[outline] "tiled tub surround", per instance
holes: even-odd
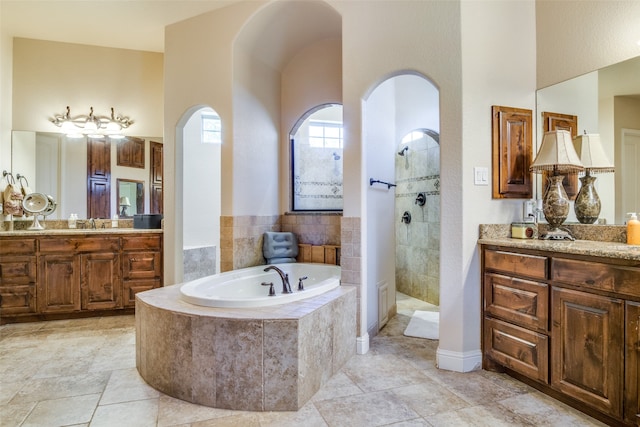
[[[395,200],[396,254],[396,287],[398,291],[435,305],[439,305],[439,297],[440,217],[440,171],[439,167],[440,149],[439,144],[428,135],[400,146],[410,147],[404,156],[395,156],[396,182]],[[400,221],[405,210],[411,214],[410,225]],[[426,201],[422,207],[415,202],[419,193],[424,193]]]
[[[220,252],[221,256],[221,272],[233,270],[266,263],[262,253],[262,241],[264,232],[271,231],[278,231],[293,232],[298,236],[299,242],[315,245],[341,245],[341,227],[342,215],[337,213],[296,213],[292,214],[265,216],[220,216],[221,230]]]
[[[136,301],[136,365],[140,374],[151,386],[171,396],[190,402],[218,408],[255,411],[278,411],[299,410],[355,353],[356,339],[356,292],[353,287],[342,286],[319,296],[283,305],[252,309],[211,308],[192,305],[179,300],[179,284],[138,294]]]
[[[183,249],[183,279],[185,282],[212,275],[216,273],[216,246],[205,246],[201,247],[192,247]]]

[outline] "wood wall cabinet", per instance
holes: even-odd
[[[529,170],[532,160],[533,145],[532,134],[532,110],[499,106],[492,106],[492,198],[519,198],[530,199],[533,193],[532,174]]]
[[[493,370],[506,370],[542,390],[612,425],[640,425],[639,365],[640,361],[640,262],[570,255],[543,251],[490,246],[485,245],[482,250],[483,278],[483,368]]]
[[[131,311],[135,305],[135,292],[162,286],[162,235],[146,233],[122,233],[114,232],[98,236],[90,233],[71,236],[40,236],[29,239],[6,237],[0,238],[0,319],[2,323],[82,316]]]
[[[4,240],[0,246],[0,312],[9,315],[29,314],[37,312],[36,303],[36,239],[21,239]]]

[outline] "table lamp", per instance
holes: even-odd
[[[558,240],[575,240],[569,233],[559,228],[567,218],[570,207],[570,202],[562,183],[565,174],[572,174],[585,170],[574,148],[571,134],[565,130],[556,130],[544,133],[540,148],[533,163],[530,167],[530,171],[537,173],[548,171],[552,172],[543,197],[543,214],[550,227],[549,231],[540,237],[541,239]]]
[[[124,217],[128,217],[129,216],[127,210],[128,207],[131,206],[129,198],[125,196],[121,196],[119,202],[121,209],[120,216]]]
[[[580,135],[574,138],[574,146],[585,169],[585,175],[579,178],[582,184],[581,188],[575,200],[574,209],[577,218],[580,223],[587,224],[592,224],[597,221],[601,210],[601,202],[594,185],[596,177],[591,176],[591,173],[601,173],[614,172],[614,166],[607,157],[602,147],[599,134],[587,134],[585,130],[585,135]]]

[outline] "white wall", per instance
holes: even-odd
[[[379,184],[367,185],[365,193],[366,205],[366,229],[367,243],[366,250],[367,256],[366,285],[366,329],[370,335],[378,330],[378,287],[387,285],[389,300],[395,301],[395,252],[396,248],[395,229],[395,189]],[[363,146],[365,160],[364,164],[366,177],[393,183],[395,182],[396,132],[395,118],[396,114],[395,79],[390,79],[378,86],[368,98],[363,113],[365,142]]]
[[[206,111],[212,112],[212,109],[202,109],[194,113],[184,127],[183,139],[184,159],[184,173],[183,177],[185,186],[183,194],[183,242],[184,248],[188,248],[212,246],[216,246],[216,271],[219,271],[220,214],[221,210],[220,199],[220,173],[221,165],[220,160],[221,146],[217,144],[202,144],[201,139],[202,130],[201,121],[201,112]]]
[[[49,119],[64,113],[67,105],[71,108],[71,115],[89,114],[89,109],[93,106],[95,115],[110,115],[110,107],[115,108],[115,113],[130,117],[135,123],[124,132],[128,135],[147,135],[162,136],[163,72],[163,55],[159,53],[97,47],[93,46],[16,38],[13,47],[13,130],[26,130],[58,133],[61,129],[52,124]]]
[[[238,48],[234,52],[233,137],[233,160],[234,164],[233,181],[233,216],[254,215],[275,215],[279,213],[279,170],[288,166],[279,162],[280,96],[280,73]]]
[[[463,202],[456,206],[448,206],[444,199],[448,197],[446,189],[442,190],[443,206],[442,213],[442,245],[445,249],[452,243],[457,245],[456,251],[462,259],[460,264],[450,264],[447,251],[443,250],[441,265],[441,322],[447,325],[446,334],[442,333],[438,353],[439,366],[456,370],[469,370],[479,367],[480,331],[480,262],[477,244],[479,223],[508,223],[521,218],[521,200],[492,200],[491,186],[474,186],[473,167],[479,166],[491,169],[491,105],[500,105],[535,110],[535,3],[531,1],[508,2],[475,1],[461,3],[463,95],[463,150],[460,154],[462,173],[460,184]],[[453,214],[463,217],[460,230],[453,229],[447,218]],[[444,180],[447,174],[447,164],[442,164],[441,172]],[[461,279],[452,286],[451,276],[457,276]],[[443,139],[441,146],[444,154],[447,141]],[[441,100],[448,96],[441,90]]]
[[[636,0],[618,0],[614,1],[600,0],[582,2],[564,1],[540,1],[536,1],[537,26],[537,87],[542,88],[604,67],[640,55],[640,47],[637,43],[640,39],[640,3]]]
[[[302,115],[311,109],[321,104],[342,103],[342,80],[341,39],[326,39],[315,43],[299,52],[283,69],[281,75],[281,118],[280,137],[281,141],[280,150],[280,212],[290,211],[291,175],[289,165],[291,164],[289,135],[293,127]]]

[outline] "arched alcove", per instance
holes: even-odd
[[[203,123],[206,118],[218,118],[222,130],[222,121],[213,108],[200,105],[190,107],[181,117],[176,127],[175,170],[175,182],[176,188],[175,203],[183,209],[176,209],[176,247],[182,249],[175,252],[177,282],[193,279],[218,272],[220,263],[219,249],[220,245],[221,183],[221,143],[207,143],[203,134]]]
[[[426,269],[439,270],[439,243],[440,239],[439,220],[430,234],[428,221],[416,221],[399,228],[404,211],[410,211],[413,217],[427,219],[429,214],[414,202],[419,193],[427,193],[438,198],[430,198],[431,215],[439,217],[439,178],[434,180],[433,174],[426,175],[430,165],[439,171],[439,152],[429,151],[430,147],[425,146],[421,156],[411,150],[401,150],[403,137],[414,129],[428,129],[434,134],[439,132],[439,90],[425,77],[412,72],[399,73],[387,78],[370,91],[364,103],[363,155],[366,178],[392,183],[398,186],[370,185],[365,192],[366,206],[366,276],[366,311],[367,333],[374,336],[395,311],[396,281],[404,279],[396,275],[398,264],[407,263],[404,267],[418,271],[411,286],[422,285],[426,287],[429,280]],[[416,250],[411,252],[397,248],[406,234],[417,241]],[[405,166],[417,173],[412,174],[396,174],[396,168]],[[411,205],[403,206],[401,210],[397,207],[406,200],[411,200]]]

